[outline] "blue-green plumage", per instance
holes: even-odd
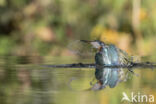
[[[117,50],[115,46],[113,45],[108,45],[104,47],[101,47],[100,51],[97,53],[96,53],[95,57],[95,61],[97,65],[101,66],[102,65],[117,65],[119,63],[119,59]],[[108,85],[112,88],[115,87],[116,83],[117,85],[118,79],[118,75],[119,77],[118,71],[119,73],[118,69],[119,70],[118,68],[109,68],[97,67],[95,73],[96,79],[99,80],[100,85],[101,83],[101,88],[103,88]]]

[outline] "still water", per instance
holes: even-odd
[[[136,99],[138,104],[138,99],[142,94],[147,95],[147,103],[151,103],[148,100],[152,94],[156,99],[156,73],[155,69],[151,70],[152,69],[144,68],[134,69],[135,74],[136,72],[140,76],[135,76],[130,73],[129,78],[124,82],[119,83],[115,88],[111,88],[107,87],[102,90],[96,91],[88,90],[92,87],[91,82],[95,82],[95,70],[90,68],[59,68],[43,67],[42,64],[67,64],[77,62],[81,62],[81,60],[77,61],[78,60],[71,60],[63,59],[63,61],[58,61],[62,58],[51,58],[53,57],[43,58],[25,57],[1,56],[0,59],[0,104],[124,104],[131,103],[128,101],[121,101],[123,97],[123,92],[127,94],[127,95],[131,100],[131,94],[134,93],[137,97]],[[90,60],[86,60],[84,61],[89,62]],[[143,101],[146,101],[144,98]]]

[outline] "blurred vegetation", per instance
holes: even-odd
[[[58,58],[60,56],[72,56],[67,46],[73,41],[82,39],[91,40],[98,39],[108,43],[112,43],[134,56],[144,56],[144,60],[156,61],[156,13],[156,0],[0,0],[0,104],[11,104],[14,102],[25,104],[33,103],[36,104],[57,103],[59,104],[64,103],[73,104],[73,102],[79,104],[84,104],[88,103],[93,104],[114,104],[121,103],[120,101],[123,91],[127,92],[128,94],[134,91],[138,92],[140,88],[142,92],[156,95],[155,83],[156,73],[148,70],[140,70],[135,71],[141,75],[116,86],[116,88],[103,90],[95,93],[93,92],[72,92],[64,91],[56,93],[59,89],[67,89],[68,85],[66,83],[74,76],[79,77],[72,84],[79,89],[88,88],[90,80],[87,75],[94,75],[94,71],[79,70],[72,70],[68,69],[64,70],[53,70],[49,69],[41,70],[37,67],[33,68],[29,62],[37,63],[41,63],[44,55],[44,62],[48,64],[54,63],[55,64],[75,62],[68,57],[60,61],[63,58]],[[52,56],[57,56],[57,58],[49,59],[50,54]],[[55,90],[56,92],[49,92]]]
[[[85,0],[66,0],[68,1],[60,0],[11,0],[0,0],[0,55],[7,55],[27,56],[54,55],[59,56],[66,55],[70,55],[68,51],[65,47],[69,44],[71,40],[89,39],[97,39],[101,40],[105,42],[116,44],[120,48],[130,53],[136,53],[142,56],[151,55],[155,54],[156,48],[149,48],[151,47],[155,47],[156,39],[156,12],[155,14],[156,8],[155,9],[156,0],[148,0],[144,1],[138,0]],[[153,56],[156,58],[156,55]]]

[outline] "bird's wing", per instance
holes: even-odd
[[[119,55],[119,60],[121,65],[126,65],[124,64],[129,65],[131,64],[132,61],[133,63],[133,57],[129,56],[126,52],[118,48],[117,50]]]

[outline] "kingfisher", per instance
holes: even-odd
[[[97,80],[97,81],[93,86],[91,89],[94,90],[99,90],[105,88],[107,86],[111,87],[109,88],[114,88],[123,78],[123,70],[120,68],[107,68],[101,67],[99,66],[106,65],[117,65],[130,64],[131,61],[129,61],[130,59],[127,53],[118,48],[114,45],[110,44],[107,44],[103,42],[98,40],[90,41],[84,40],[80,40],[83,42],[91,44],[92,46],[98,50],[95,55],[95,63],[96,65],[95,76]]]

